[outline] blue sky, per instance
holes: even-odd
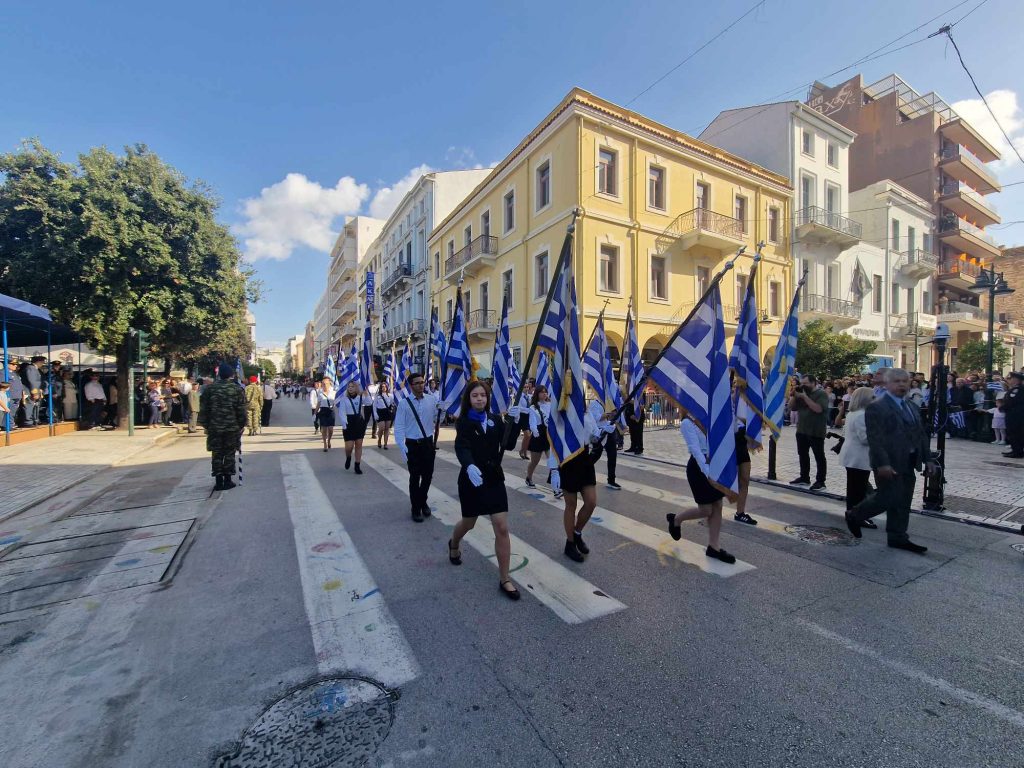
[[[181,1],[161,5],[136,2],[58,2],[7,4],[0,29],[3,58],[0,150],[7,152],[32,135],[70,159],[93,146],[143,142],[189,176],[209,182],[223,200],[221,219],[233,227],[265,283],[268,295],[255,309],[259,344],[279,343],[302,330],[324,285],[328,248],[345,212],[386,213],[417,169],[466,167],[498,161],[575,84],[695,135],[721,110],[784,98],[804,98],[806,84],[852,63],[941,13],[938,19],[892,46],[906,45],[978,7],[953,33],[984,94],[999,92],[993,101],[1001,120],[1024,154],[1024,56],[1019,39],[1024,6],[1015,0],[934,0],[865,0],[856,4],[828,0],[769,0],[638,99],[638,94],[755,4],[754,0],[613,2],[395,3]],[[831,85],[859,71],[870,81],[895,71],[921,91],[935,90],[950,102],[977,98],[945,38],[935,38],[832,76]],[[1005,223],[1024,219],[1024,184],[994,197]],[[1024,168],[1007,150],[998,172],[1004,183],[1024,180]],[[1024,224],[997,229],[997,238],[1008,245],[1024,243]],[[964,106],[971,119],[983,109],[980,102]]]

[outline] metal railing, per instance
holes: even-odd
[[[940,187],[940,196],[946,196],[960,193],[974,201],[978,204],[994,213],[998,213],[998,208],[986,196],[981,194],[962,183],[956,182],[947,182]]]
[[[747,232],[744,221],[703,208],[697,208],[680,215],[669,229],[675,229],[680,235],[696,230],[702,230],[743,240]]]
[[[496,330],[498,323],[497,310],[486,310],[478,309],[466,313],[465,319],[466,331],[475,331]],[[446,333],[451,330],[451,321],[444,321],[443,328]]]
[[[862,235],[862,225],[858,222],[818,206],[809,206],[797,212],[796,217],[796,227],[811,223],[820,225],[860,239]]]
[[[937,254],[921,249],[914,249],[908,252],[896,251],[891,251],[895,257],[893,264],[894,269],[898,270],[905,266],[914,265],[921,265],[930,269],[937,268],[939,260]]]
[[[498,248],[498,237],[489,235],[480,235],[445,261],[445,275],[450,274],[464,266],[477,257],[484,255],[497,256]]]
[[[991,172],[986,168],[986,164],[972,152],[962,145],[958,144],[944,147],[940,153],[940,159],[945,160],[961,159],[971,165],[975,165],[985,176],[992,176]]]
[[[952,300],[947,303],[946,313],[964,313],[969,314],[977,318],[983,318],[983,310],[981,307],[963,302]]]
[[[993,237],[980,228],[970,222],[955,216],[951,215],[942,218],[940,222],[940,233],[959,232],[965,232],[993,246],[999,247]]]
[[[814,312],[848,318],[859,319],[862,313],[861,306],[851,301],[815,294],[801,294],[800,305],[800,311]]]
[[[386,292],[393,288],[402,280],[411,276],[411,265],[407,263],[400,263],[385,279],[381,286],[381,292]]]
[[[946,258],[942,262],[939,272],[942,274],[959,274],[975,278],[980,275],[980,265],[968,261],[955,258]]]

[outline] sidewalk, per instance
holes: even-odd
[[[943,516],[1019,533],[1024,522],[1024,461],[1001,457],[1006,447],[957,439],[946,441],[946,480]],[[752,480],[809,492],[808,487],[794,488],[787,483],[800,474],[793,427],[785,427],[777,451],[776,483],[767,480],[768,449],[752,454]],[[644,457],[684,465],[689,456],[677,427],[647,428],[644,435],[645,448]],[[830,448],[836,444],[836,440],[826,440],[827,473],[826,486],[827,495],[844,498],[846,486],[845,469]],[[919,481],[916,491],[917,511],[921,511],[923,484]],[[814,467],[812,456],[812,480]]]
[[[158,430],[137,430],[135,435],[129,438],[126,430],[102,431],[84,431],[7,447],[0,449],[0,522],[10,519],[21,512],[95,475],[100,471],[128,460],[159,442],[174,437],[177,433],[175,429],[163,428]]]

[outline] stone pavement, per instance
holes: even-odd
[[[33,506],[63,491],[92,478],[101,471],[130,459],[160,441],[174,436],[177,432],[169,427],[156,430],[140,429],[130,439],[126,430],[101,431],[97,430],[79,432],[30,442],[24,444],[0,448],[0,523]]]
[[[955,439],[946,441],[946,484],[944,502],[948,515],[970,522],[987,524],[1019,531],[1024,523],[1024,460],[1003,458],[1001,454],[1008,449],[1002,446]],[[682,464],[688,459],[688,453],[677,427],[649,427],[645,432],[645,457]],[[793,427],[785,427],[777,451],[777,476],[779,484],[789,487],[788,482],[800,475]],[[826,443],[827,471],[826,487],[829,494],[843,498],[846,489],[845,468],[840,464],[838,455],[829,450],[837,441],[828,439]],[[767,482],[768,450],[752,454],[752,479]],[[917,488],[918,512],[924,485],[920,481]],[[812,480],[814,468],[812,455]]]

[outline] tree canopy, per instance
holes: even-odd
[[[987,341],[977,340],[968,340],[959,346],[957,350],[955,365],[958,372],[980,371],[987,373],[988,360],[987,356],[988,345]],[[997,338],[993,343],[993,371],[997,373],[1001,372],[1011,363],[1011,352]]]
[[[824,320],[815,320],[800,329],[799,333],[795,365],[798,372],[814,374],[820,378],[837,378],[858,373],[869,360],[876,347],[874,342],[858,340],[847,334],[833,331],[832,327]]]

